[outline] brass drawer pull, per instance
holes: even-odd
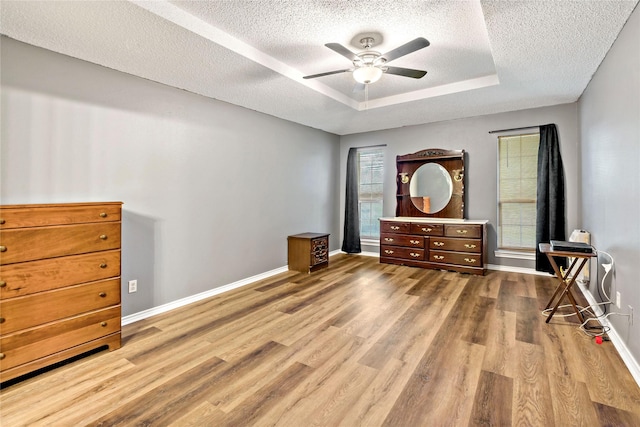
[[[472,248],[476,248],[476,245],[474,244],[465,244],[464,246],[467,248],[471,249]]]
[[[398,226],[390,226],[390,229],[393,230],[398,230],[401,228]]]
[[[433,256],[435,260],[440,260],[444,259],[444,256],[436,255]]]
[[[106,297],[106,293],[105,292],[101,292],[100,291],[99,296],[103,298]]]
[[[2,224],[2,225],[6,223],[5,219],[0,219],[0,224]]]
[[[6,281],[0,281],[0,288],[2,288],[6,287]]]
[[[476,259],[472,258],[464,258],[464,262],[465,261],[469,263],[475,263],[476,261]]]
[[[4,353],[0,353],[0,360],[4,360],[6,356]]]
[[[420,257],[420,254],[419,253],[415,253],[411,252],[410,255],[411,256],[415,258]]]
[[[101,263],[100,265],[100,269],[101,268],[103,269],[107,267],[107,264],[105,263]]]
[[[103,322],[105,321],[101,322],[101,324],[99,324],[103,327],[106,327],[107,326],[107,322]]]
[[[7,251],[7,247],[5,246],[0,246],[0,252],[5,252]]]
[[[385,250],[385,253],[388,254],[392,254],[395,252],[392,250],[387,250],[389,249]]]
[[[103,235],[105,234],[101,235],[98,237],[102,240],[107,240],[107,235]]]
[[[395,240],[392,238],[388,238],[388,237],[384,239],[384,240],[388,242],[392,242]]]
[[[420,241],[418,240],[410,240],[410,243],[416,245],[420,244]]]
[[[434,229],[430,228],[423,228],[425,227],[421,228],[422,231],[426,232],[430,232]]]
[[[0,324],[1,324],[5,322],[5,318],[4,317],[0,317]]]
[[[438,246],[439,247],[444,246],[444,242],[441,242],[435,241],[433,242],[434,246]]]
[[[469,231],[465,229],[461,230],[456,230],[457,233],[461,234],[465,234]]]
[[[102,218],[106,218],[107,217],[107,213],[103,212],[98,215]]]

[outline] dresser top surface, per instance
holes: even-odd
[[[288,238],[313,239],[316,238],[325,237],[329,236],[329,233],[321,233],[305,232],[307,233],[302,233],[288,236]]]
[[[378,219],[381,221],[385,221],[408,222],[416,223],[439,224],[487,224],[489,220],[478,220],[447,218],[437,218],[405,217],[383,217]]]
[[[116,205],[122,205],[124,202],[116,201],[111,201],[107,202],[96,202],[74,203],[58,203],[36,204],[22,204],[4,205],[0,205],[0,209],[4,209],[37,208],[54,208],[58,207],[63,208],[72,207],[93,206]]]

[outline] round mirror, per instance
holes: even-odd
[[[447,170],[441,165],[437,163],[426,163],[418,168],[411,178],[410,185],[410,194],[412,202],[416,208],[425,213],[437,213],[446,207],[452,197],[453,186],[451,178]]]

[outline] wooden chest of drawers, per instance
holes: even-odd
[[[121,297],[120,286],[121,202],[103,203],[52,204],[44,205],[0,205],[0,381],[4,382],[46,366],[103,346],[108,346],[111,351],[121,346]]]
[[[380,262],[427,268],[451,270],[465,273],[486,274],[486,221],[471,221],[463,220],[457,221],[430,219],[415,219],[411,218],[393,219],[381,219],[380,256]]]
[[[295,235],[288,236],[288,269],[308,273],[324,268],[328,266],[328,242],[329,234],[315,233],[304,233]]]

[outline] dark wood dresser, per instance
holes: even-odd
[[[305,273],[310,273],[328,266],[328,244],[329,234],[317,233],[302,233],[300,234],[288,236],[288,269]]]
[[[0,205],[0,381],[6,381],[49,365],[106,345],[111,350],[121,347],[121,202],[101,203],[48,204],[30,205]]]
[[[380,241],[380,262],[426,268],[449,270],[482,275],[486,273],[487,246],[486,242],[487,236],[486,225],[488,221],[454,220],[431,218],[396,217],[398,218],[381,218],[380,223],[381,236]]]

